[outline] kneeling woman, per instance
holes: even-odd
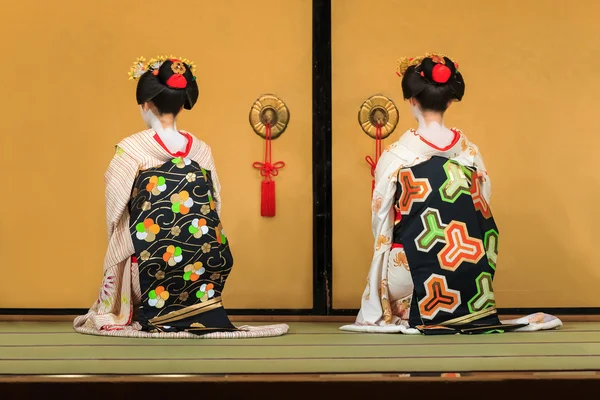
[[[402,89],[419,127],[408,131],[382,154],[376,169],[376,180],[372,203],[372,227],[375,238],[374,254],[366,288],[356,323],[341,328],[348,331],[423,333],[427,334],[500,332],[508,330],[534,330],[555,328],[563,324],[557,318],[541,313],[511,321],[500,322],[497,314],[493,286],[498,250],[499,232],[489,206],[490,181],[479,151],[459,129],[447,129],[443,122],[444,113],[451,104],[462,99],[465,89],[465,83],[457,65],[447,57],[439,55],[427,55],[422,57],[401,60],[397,74],[402,78]]]
[[[106,190],[106,213],[109,243],[104,266],[104,279],[96,302],[85,316],[78,317],[74,323],[75,330],[82,333],[122,336],[189,337],[253,337],[282,335],[288,330],[286,325],[269,326],[260,328],[236,327],[231,323],[222,304],[221,295],[233,262],[228,240],[220,220],[220,186],[210,147],[187,132],[177,130],[175,120],[180,111],[192,109],[197,100],[199,91],[190,61],[161,57],[145,63],[142,58],[135,63],[130,74],[132,79],[138,80],[136,97],[144,120],[149,129],[128,137],[119,143],[105,176]]]

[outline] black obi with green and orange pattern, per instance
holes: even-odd
[[[196,162],[186,158],[176,158],[160,166],[140,171],[135,181],[129,206],[130,216],[130,229],[139,268],[139,280],[141,292],[141,300],[136,318],[142,325],[144,330],[155,332],[178,332],[182,331],[199,334],[237,329],[231,323],[221,302],[221,294],[233,263],[228,241],[215,208],[213,197],[214,189],[211,172],[200,167]]]
[[[393,242],[404,247],[414,286],[410,311],[409,324],[427,334],[501,332],[515,327],[501,324],[497,315],[493,283],[498,253],[499,232],[490,209],[482,193],[476,170],[461,165],[457,162],[446,158],[435,156],[422,163],[399,171],[396,199],[396,222]]]

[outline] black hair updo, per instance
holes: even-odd
[[[141,105],[146,102],[152,102],[156,107],[159,113],[177,115],[183,106],[186,110],[191,110],[195,104],[199,95],[199,91],[197,83],[189,65],[182,62],[176,59],[167,59],[163,63],[157,70],[149,69],[139,78],[136,91],[136,95],[137,103]]]
[[[408,67],[402,78],[402,85],[403,95],[405,99],[415,98],[419,103],[422,109],[432,111],[445,112],[451,100],[461,101],[465,90],[465,84],[462,75],[458,71],[455,63],[447,57],[428,57],[423,59],[419,65]]]

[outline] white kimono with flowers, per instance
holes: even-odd
[[[418,330],[408,326],[409,308],[413,290],[413,284],[405,256],[402,250],[392,248],[395,214],[394,204],[396,200],[397,178],[400,169],[415,166],[428,160],[434,155],[454,160],[464,166],[476,168],[483,196],[489,205],[491,194],[491,183],[479,150],[460,130],[453,128],[457,136],[451,145],[445,148],[436,147],[420,136],[417,130],[410,130],[404,133],[399,140],[386,148],[378,162],[375,173],[375,186],[372,199],[372,228],[374,239],[374,252],[368,276],[366,287],[361,300],[361,307],[354,325],[342,326],[342,330],[362,332],[400,332],[408,334],[420,334]],[[554,316],[539,313],[503,323],[528,323],[528,326],[519,330],[525,331],[555,328],[562,325],[561,321]],[[399,264],[406,264],[404,268],[397,268]]]

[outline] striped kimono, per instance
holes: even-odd
[[[97,299],[87,314],[74,319],[74,329],[79,333],[112,336],[186,338],[235,338],[277,336],[285,334],[289,327],[283,324],[259,327],[234,327],[229,320],[221,303],[221,291],[233,263],[227,239],[219,219],[221,205],[220,184],[210,147],[187,132],[181,132],[188,140],[187,148],[181,153],[171,154],[153,130],[146,130],[126,138],[117,145],[116,152],[105,174],[108,246],[104,262],[104,275]]]

